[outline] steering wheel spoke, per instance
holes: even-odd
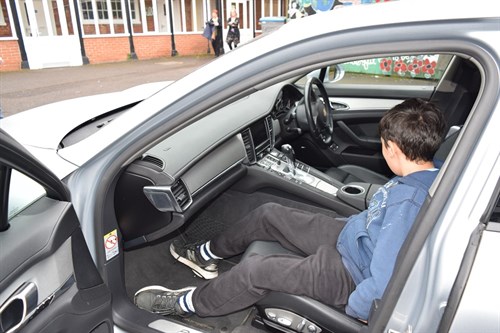
[[[304,104],[308,123],[312,137],[322,146],[328,146],[332,143],[333,125],[332,110],[330,106],[328,95],[322,83],[318,78],[312,77],[306,82],[305,89]],[[314,87],[316,87],[320,95],[316,95]]]

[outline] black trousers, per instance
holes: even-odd
[[[229,257],[242,253],[253,240],[277,241],[284,247],[290,250],[305,253],[306,257],[290,255],[270,255],[266,256],[256,255],[249,257],[215,279],[207,281],[196,289],[193,295],[193,303],[198,316],[217,316],[237,311],[252,305],[264,297],[270,290],[308,296],[329,305],[343,309],[347,303],[348,297],[355,287],[349,273],[343,265],[341,257],[336,248],[336,241],[344,225],[344,220],[330,218],[321,214],[315,214],[275,204],[265,204],[254,210],[234,225],[211,241],[211,249],[214,254],[221,257]]]
[[[212,39],[211,41],[215,56],[219,56],[221,54],[222,40],[221,41],[219,37],[216,37],[216,39]]]

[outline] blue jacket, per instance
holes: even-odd
[[[351,275],[356,285],[355,291],[350,295],[346,309],[347,314],[356,318],[367,319],[373,299],[381,298],[392,274],[398,253],[428,193],[429,188],[437,175],[437,169],[414,172],[404,177],[395,177],[388,182],[375,193],[370,202],[368,209],[348,219],[337,241],[337,248],[342,257],[344,264]]]

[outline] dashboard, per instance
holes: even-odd
[[[178,228],[205,203],[236,181],[245,175],[245,165],[253,164],[273,147],[275,135],[279,135],[279,128],[271,115],[274,109],[276,98],[283,85],[275,85],[255,92],[223,107],[187,125],[177,132],[161,141],[128,166],[118,180],[115,191],[114,203],[117,221],[123,236],[125,249],[159,238]]]
[[[302,98],[302,94],[294,87],[290,85],[280,86],[276,85],[254,93],[222,108],[185,127],[181,130],[160,142],[127,167],[117,182],[114,199],[116,216],[123,236],[125,249],[134,247],[143,243],[155,240],[177,229],[208,202],[241,179],[256,177],[254,184],[264,181],[263,186],[281,188],[299,195],[306,189],[310,192],[308,196],[314,195],[328,204],[338,191],[339,186],[335,186],[320,172],[302,163],[298,163],[290,170],[282,153],[275,149],[276,138],[280,135],[281,126],[278,118],[292,110]]]

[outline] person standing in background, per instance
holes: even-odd
[[[234,42],[234,47],[236,48],[240,41],[239,20],[236,10],[233,5],[233,7],[231,11],[230,16],[227,21],[228,28],[229,28],[227,36],[226,41],[232,51],[233,48],[232,45]]]
[[[297,19],[303,17],[303,12],[301,11],[300,4],[298,3],[299,2],[294,0],[290,2],[288,13],[288,20],[295,19]]]
[[[222,46],[222,23],[219,17],[217,9],[213,9],[212,12],[212,16],[208,23],[210,25],[212,33],[211,36],[212,47],[213,47],[216,58],[220,55]]]

